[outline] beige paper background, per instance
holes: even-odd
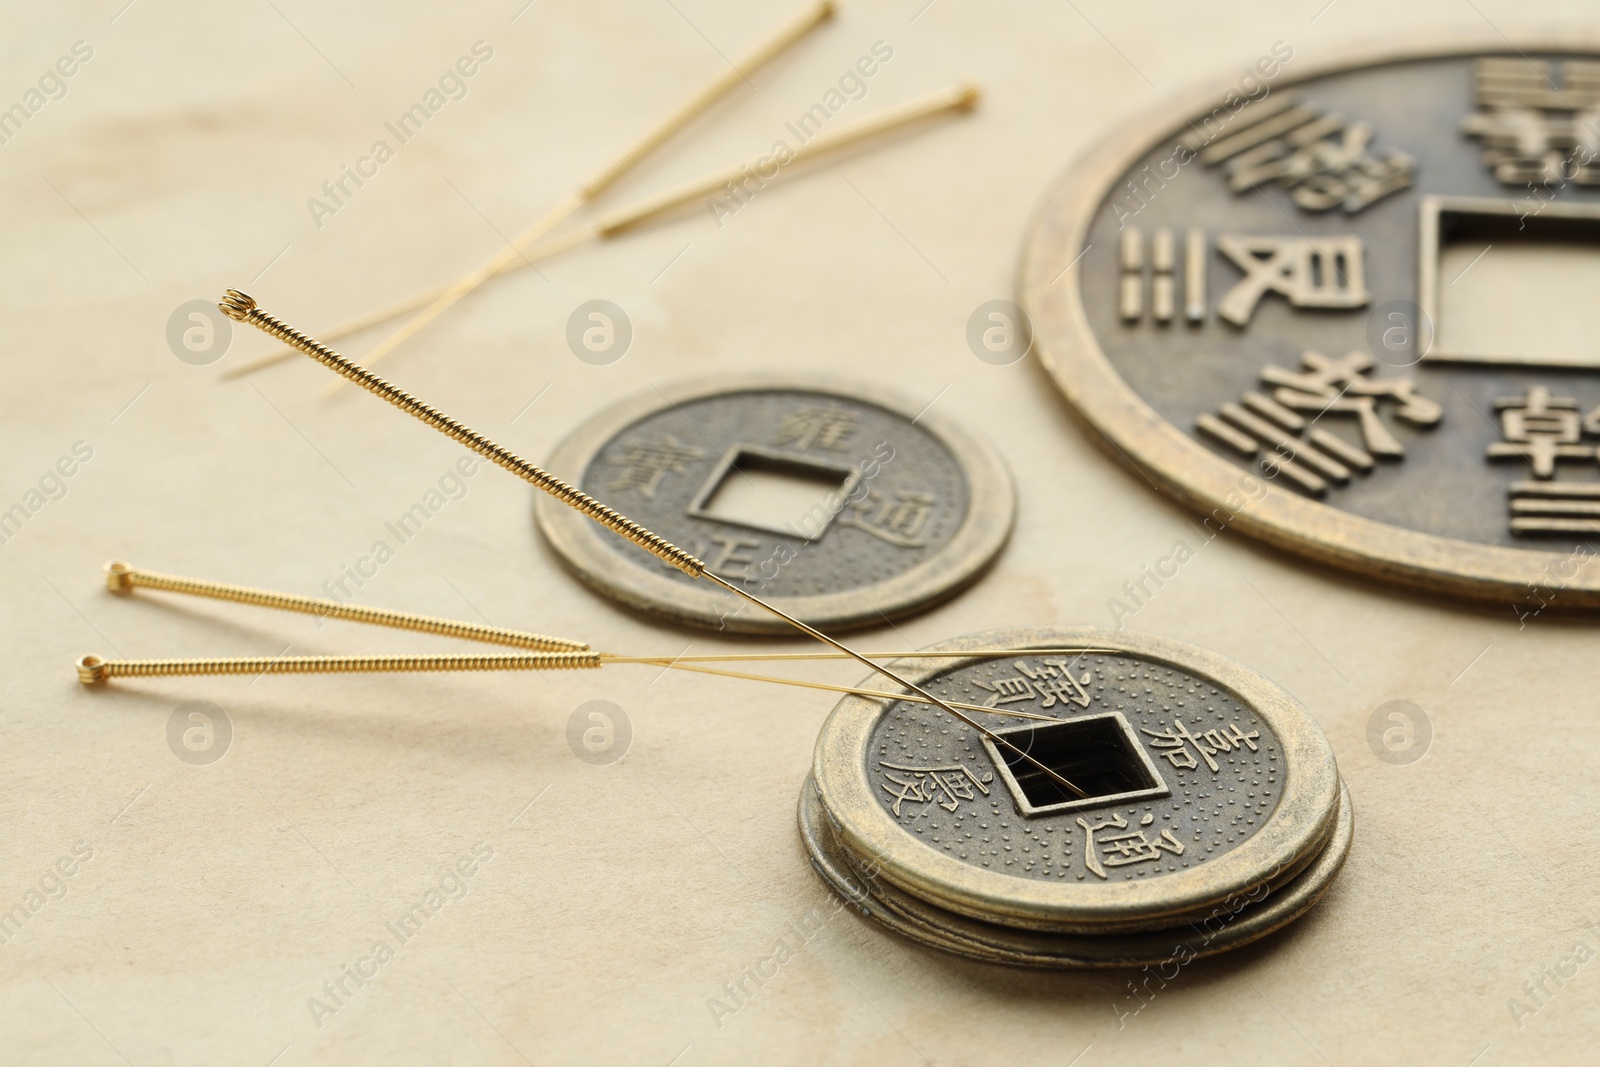
[[[225,385],[218,371],[269,347],[252,333],[218,367],[185,366],[166,349],[164,323],[176,304],[236,285],[309,332],[469,270],[796,6],[703,0],[334,7],[295,0],[226,5],[106,4],[10,5],[1,47],[5,107],[80,38],[95,56],[0,154],[0,340],[4,353],[0,507],[10,507],[79,439],[95,456],[0,552],[0,907],[10,908],[81,840],[94,855],[0,952],[0,1060],[24,1064],[757,1063],[1562,1063],[1593,1062],[1600,963],[1587,964],[1518,1029],[1507,1001],[1597,930],[1593,628],[1393,594],[1225,536],[1201,551],[1132,624],[1231,655],[1293,690],[1329,734],[1357,805],[1357,842],[1345,872],[1315,913],[1267,943],[1190,967],[1132,1018],[1126,974],[1035,974],[934,955],[841,913],[719,1028],[706,1003],[830,896],[809,869],[792,823],[825,695],[632,668],[580,675],[173,679],[82,690],[70,666],[81,653],[163,656],[448,649],[446,641],[215,604],[110,596],[98,583],[105,559],[309,594],[355,559],[444,472],[460,450],[364,395],[319,401],[326,373],[301,361]],[[1186,517],[1089,446],[1036,366],[988,367],[966,349],[964,323],[980,301],[1008,296],[1028,219],[1047,182],[1099,133],[1184,84],[1248,63],[1281,38],[1307,63],[1363,38],[1539,27],[1594,15],[1580,2],[995,3],[862,0],[673,143],[607,201],[620,205],[766,147],[879,38],[896,50],[852,116],[973,76],[988,93],[979,114],[781,182],[718,229],[703,211],[501,281],[469,300],[387,364],[402,385],[536,460],[591,410],[656,383],[713,371],[818,369],[892,383],[994,438],[1020,482],[1019,529],[995,570],[957,601],[864,639],[893,650],[1002,624],[1109,622],[1105,601],[1185,532]],[[577,585],[533,536],[528,487],[486,469],[365,587],[362,602],[578,636],[610,649],[672,654],[724,645],[626,614]],[[304,204],[480,38],[495,55],[428,127],[319,230]],[[480,841],[494,858],[336,1014],[315,1025],[306,1003]],[[596,296],[625,306],[637,332],[625,360],[600,369],[573,359],[562,337],[571,308]],[[624,762],[598,769],[573,758],[564,735],[573,708],[597,697],[626,708],[636,736]],[[1365,745],[1368,714],[1389,699],[1412,699],[1432,716],[1433,749],[1408,768],[1382,764]],[[169,714],[188,699],[216,701],[234,724],[230,751],[210,767],[180,763],[165,744]],[[807,677],[854,682],[858,670],[811,664]],[[337,346],[357,357],[382,334]]]

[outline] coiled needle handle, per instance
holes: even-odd
[[[696,557],[598,501],[573,486],[428,405],[379,376],[259,309],[253,298],[237,290],[229,289],[219,308],[232,319],[255,326],[464,445],[687,574],[698,579],[705,571],[705,564]]]

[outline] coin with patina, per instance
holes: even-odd
[[[1218,529],[1230,527],[1337,566],[1420,588],[1512,604],[1519,613],[1600,606],[1600,340],[1589,309],[1600,278],[1600,46],[1574,38],[1510,42],[1497,35],[1488,40],[1403,44],[1315,65],[1279,41],[1247,70],[1164,105],[1094,148],[1048,193],[1026,245],[1020,286],[1044,368],[1100,441]]]
[[[854,856],[841,845],[810,778],[803,789],[798,813],[801,836],[816,870],[831,887],[863,915],[912,940],[936,949],[984,961],[1043,968],[1151,967],[1176,966],[1249,943],[1277,931],[1305,914],[1322,898],[1346,858],[1353,835],[1353,813],[1347,790],[1341,790],[1337,821],[1327,846],[1296,877],[1274,889],[1266,880],[1214,906],[1207,914],[1171,928],[1125,933],[1077,934],[1051,933],[986,922],[940,908],[883,880],[873,859]]]
[[[594,496],[703,559],[711,571],[815,626],[840,629],[883,622],[937,603],[971,583],[1003,548],[1013,523],[1014,496],[1010,475],[992,446],[921,403],[875,386],[836,381],[740,377],[705,380],[661,388],[611,408],[580,426],[559,446],[549,465]],[[789,632],[788,625],[703,582],[696,582],[550,498],[536,502],[538,526],[562,559],[584,582],[634,608],[677,622],[735,632]]]
[[[1267,898],[1293,883],[1337,838],[1340,785],[1333,753],[1319,729],[1289,693],[1238,664],[1195,647],[1147,636],[1084,628],[1027,628],[983,632],[933,647],[952,658],[904,660],[896,667],[940,699],[965,704],[978,729],[927,703],[852,696],[837,704],[818,737],[813,764],[815,790],[839,846],[891,892],[973,920],[1021,931],[1097,936],[1164,929],[1202,920],[1230,901]]]

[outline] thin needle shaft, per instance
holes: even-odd
[[[962,84],[869,116],[859,121],[816,136],[791,150],[786,165],[825,154],[943,112],[971,110],[979,98],[977,86]],[[770,162],[770,156],[728,168],[641,203],[604,216],[597,227],[603,236],[610,237],[630,230],[686,204],[723,191],[726,185],[755,177],[759,181],[771,180],[759,174],[761,164]]]
[[[345,322],[322,333],[327,341],[339,340],[428,305],[448,291],[454,282],[412,296],[397,303]],[[531,266],[586,243],[599,239],[601,235],[595,227],[590,226],[545,242],[529,250],[518,258],[504,262],[498,273],[502,275],[526,266]],[[236,379],[295,357],[299,353],[291,347],[282,347],[225,372],[220,376],[224,380]]]
[[[822,0],[809,6],[791,21],[758,45],[660,123],[653,130],[586,184],[581,191],[585,199],[592,199],[611,186],[640,161],[740,83],[749,81],[747,76],[784,52],[833,15],[835,6],[829,0]]]
[[[436,319],[461,299],[475,290],[491,278],[503,273],[522,259],[522,265],[532,265],[533,260],[524,256],[524,250],[533,242],[547,234],[573,214],[585,201],[580,194],[574,193],[565,198],[517,237],[504,249],[486,263],[448,287],[430,304],[370,350],[365,358],[366,364],[376,364]],[[335,382],[329,391],[337,390],[342,383]]]
[[[589,241],[615,237],[667,215],[677,209],[723,190],[729,184],[747,180],[767,159],[747,161],[601,218],[598,223],[542,245],[528,246],[566,217],[567,211],[548,226],[531,228],[491,261],[444,292],[430,307],[409,321],[368,353],[362,364],[371,368],[460,299],[494,277],[521,266],[529,266]],[[789,164],[828,153],[945,111],[970,109],[978,99],[978,90],[973,85],[959,85],[812,138],[791,152]],[[337,392],[345,383],[336,380],[325,391],[326,396]]]
[[[757,681],[803,688],[926,704],[934,703],[921,696],[866,688],[817,682],[701,666],[663,658],[658,665],[667,668],[723,677]],[[1049,722],[1060,721],[1051,716],[972,704],[947,701],[949,707],[988,713],[1002,716]],[[603,662],[621,662],[601,654]]]
[[[920,686],[887,667],[868,658],[799,619],[708,570],[704,570],[701,575],[716,584],[787,622],[796,628],[864,665],[893,682],[922,697],[980,733],[999,746],[1005,748],[1043,772],[1054,781],[1082,799],[1087,799],[1087,793],[1021,748]]]
[[[106,586],[111,592],[125,594],[137,589],[152,589],[396,628],[541,651],[592,651],[588,643],[439,617],[357,605],[140,569],[120,560],[112,560],[104,568]],[[668,656],[599,653],[606,664],[633,664],[659,666],[738,662],[809,661],[852,659],[847,654],[835,652],[776,652],[768,653],[732,653]],[[979,648],[952,650],[871,651],[860,654],[875,659],[968,659],[1025,656],[1111,653],[1116,650],[1084,647]],[[703,673],[788,683],[786,678],[707,669]],[[1049,719],[985,706],[955,704],[966,709]],[[832,689],[871,695],[872,691],[823,686]],[[814,683],[795,681],[798,686]]]
[[[1052,655],[1079,655],[1099,653],[1116,653],[1115,649],[1089,648],[979,648],[964,650],[928,650],[865,652],[860,654],[874,659],[953,658]],[[792,652],[764,653],[711,654],[674,657],[673,662],[696,663],[774,661],[836,660],[855,658],[844,653],[830,652],[804,653]],[[628,657],[606,653],[607,661],[620,663],[641,662],[658,664],[666,661],[667,657]]]
[[[254,299],[240,291],[229,289],[219,307],[229,317],[261,329],[462,444],[694,578],[706,578],[902,686],[922,696],[1001,747],[1007,749],[1080,798],[1088,797],[1080,788],[1024,750],[888,668],[873,661],[760,598],[713,574],[697,557],[427,404],[377,375],[259,309]]]

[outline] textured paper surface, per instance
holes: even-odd
[[[28,1064],[757,1063],[1582,1063],[1593,1057],[1600,963],[1550,981],[1580,941],[1597,950],[1593,627],[1436,603],[1329,574],[1228,535],[1206,546],[1129,624],[1227,653],[1294,691],[1329,734],[1356,803],[1357,835],[1349,865],[1320,907],[1284,935],[1182,972],[1140,1000],[1124,974],[1033,974],[933,955],[836,908],[801,851],[793,815],[826,695],[628,667],[583,675],[176,678],[84,691],[71,667],[83,652],[140,657],[454,649],[442,640],[158,595],[115,598],[98,581],[108,560],[312,595],[387,537],[396,551],[360,591],[359,602],[578,636],[606,648],[673,655],[728,646],[618,611],[567,576],[533,533],[529,487],[483,468],[404,546],[384,529],[446,476],[461,450],[366,395],[318,400],[328,375],[304,360],[226,384],[218,372],[270,347],[252,331],[215,367],[186,366],[167,349],[165,323],[178,304],[238,286],[301,329],[316,330],[469,271],[795,8],[721,1],[331,7],[306,3],[183,5],[13,5],[4,36],[0,105],[10,106],[81,39],[94,53],[0,150],[4,374],[0,508],[19,502],[79,440],[94,453],[0,550],[5,701],[0,706],[0,908],[40,904],[0,948],[0,1060]],[[622,205],[768,147],[879,39],[895,52],[836,122],[974,77],[988,92],[980,112],[780,181],[718,226],[705,210],[504,279],[469,299],[384,364],[402,385],[535,460],[598,407],[660,383],[709,372],[813,369],[893,384],[995,439],[1020,483],[1018,532],[993,572],[956,601],[862,639],[895,650],[998,625],[1111,622],[1105,601],[1185,535],[1187,517],[1090,446],[1036,366],[981,364],[964,341],[971,310],[1010,291],[1024,230],[1046,184],[1096,135],[1184,85],[1248,63],[1281,39],[1306,63],[1362,38],[1517,27],[1593,15],[1580,3],[1122,5],[859,2],[673,142],[607,201]],[[307,205],[480,40],[494,55],[319,228]],[[620,363],[590,367],[566,349],[567,315],[593,297],[625,307],[635,339]],[[591,767],[568,749],[567,718],[589,699],[613,700],[631,718],[633,745],[622,763]],[[1394,698],[1426,709],[1435,739],[1420,763],[1391,767],[1367,748],[1368,715]],[[233,735],[220,761],[191,766],[168,749],[168,718],[194,698],[224,707]],[[388,928],[461,862],[474,871],[404,944]],[[329,1014],[307,1006],[380,940],[393,954]],[[725,990],[787,938],[793,954],[737,1011]],[[853,683],[859,670],[812,663],[797,674]],[[381,331],[336,345],[358,359]]]

